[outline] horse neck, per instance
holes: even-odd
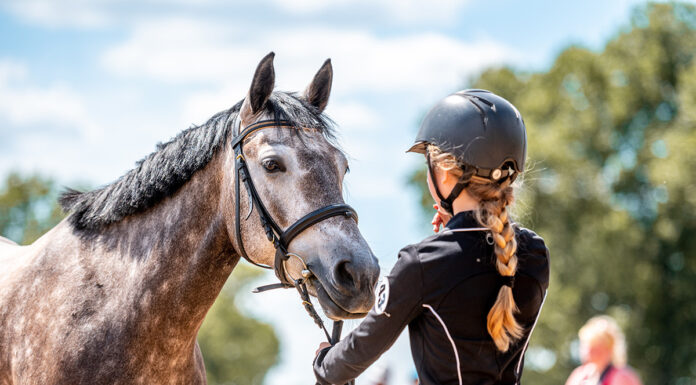
[[[194,339],[199,327],[238,260],[229,238],[224,218],[219,210],[221,193],[222,155],[213,158],[207,166],[194,174],[192,178],[174,194],[143,213],[131,216],[112,226],[101,236],[100,243],[110,252],[114,264],[124,266],[127,279],[123,284],[130,302],[126,304],[132,311],[133,325],[142,325],[139,334],[166,332],[169,337],[177,336],[181,339]]]

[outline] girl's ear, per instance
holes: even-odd
[[[435,171],[438,175],[439,180],[440,184],[444,186],[452,184],[455,184],[457,181],[459,179],[450,172],[446,170],[440,169],[437,171]]]

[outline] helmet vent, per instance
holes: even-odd
[[[466,94],[462,94],[477,110],[481,118],[484,129],[487,128],[488,118],[483,106],[479,105],[479,102],[484,104],[495,111],[495,107],[494,104],[487,100],[475,95],[464,93]]]

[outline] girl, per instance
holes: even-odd
[[[510,217],[508,209],[514,198],[512,183],[523,170],[526,153],[526,132],[524,122],[515,107],[503,98],[485,90],[464,90],[444,98],[425,117],[414,144],[409,151],[424,154],[428,167],[427,183],[437,211],[433,220],[435,235],[402,249],[392,272],[378,284],[374,308],[356,329],[334,346],[322,344],[314,362],[315,375],[319,384],[343,384],[355,378],[391,346],[408,324],[412,352],[420,383],[424,385],[445,384],[518,384],[522,373],[524,354],[545,297],[549,276],[548,251],[542,239],[534,233],[515,224]]]

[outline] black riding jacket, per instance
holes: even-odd
[[[518,384],[522,373],[524,354],[544,300],[549,281],[549,255],[543,239],[530,230],[516,227],[518,267],[513,286],[513,295],[519,310],[515,318],[524,327],[524,335],[504,353],[499,352],[487,330],[487,316],[503,283],[495,267],[493,248],[487,241],[487,231],[461,231],[480,227],[470,210],[456,214],[441,232],[425,239],[420,243],[403,248],[391,273],[380,282],[377,289],[375,306],[359,326],[336,345],[321,351],[314,362],[315,374],[319,384],[343,384],[358,376],[392,345],[405,327],[409,327],[411,349],[421,385],[450,384]]]

